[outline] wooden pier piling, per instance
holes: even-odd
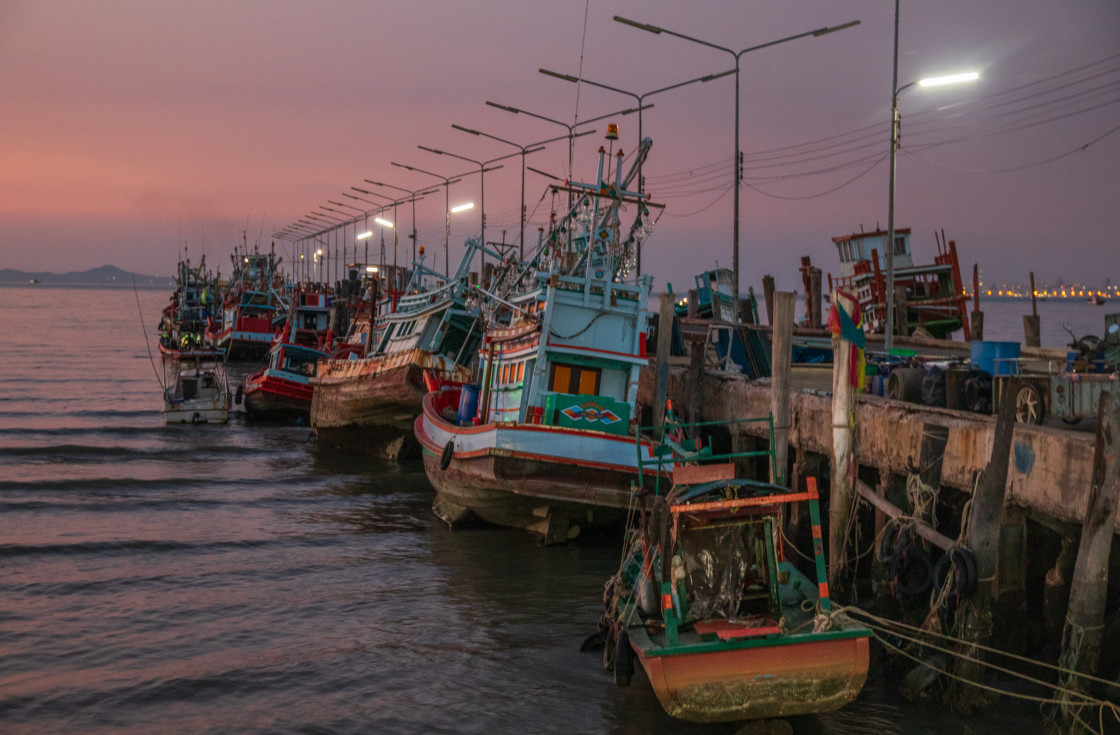
[[[790,427],[790,386],[795,300],[795,293],[782,291],[773,293],[775,315],[772,336],[771,395],[771,412],[774,430],[774,463],[771,469],[770,482],[784,486],[788,477],[788,435]]]
[[[839,575],[846,566],[846,545],[854,491],[855,465],[853,442],[856,393],[850,382],[850,368],[852,344],[837,334],[832,334],[833,362],[831,419],[832,425],[832,453],[829,510],[829,559],[828,582],[831,588],[839,588]],[[858,303],[834,289],[831,296],[833,305],[851,315],[858,307]]]
[[[1120,471],[1120,401],[1107,392],[1100,396],[1092,480],[1074,573],[1063,636],[1062,665],[1071,672],[1062,676],[1065,689],[1085,692],[1088,688],[1076,674],[1095,674],[1103,635],[1105,607],[1108,583],[1108,568],[1117,511],[1118,475]],[[1076,706],[1066,701],[1062,711],[1068,720],[1076,717]]]
[[[1037,304],[1035,292],[1035,283],[1034,272],[1030,271],[1030,281],[1032,312],[1030,315],[1023,315],[1024,333],[1024,344],[1029,347],[1041,347],[1040,334],[1040,320],[1037,311]]]
[[[767,313],[767,324],[772,327],[774,323],[774,313],[773,296],[775,288],[774,276],[770,275],[765,275],[762,279],[764,297]]]

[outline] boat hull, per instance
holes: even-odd
[[[694,722],[713,722],[784,717],[835,710],[856,699],[866,679],[869,657],[867,633],[810,634],[806,640],[776,643],[769,640],[744,645],[750,647],[703,650],[662,655],[650,655],[658,649],[641,628],[631,632],[631,645],[664,709],[673,717]]]
[[[183,403],[173,406],[165,406],[163,413],[166,424],[174,424],[187,423],[191,424],[206,423],[228,423],[229,408],[228,404],[224,404],[209,402],[199,402],[191,404]]]
[[[308,419],[310,415],[313,391],[310,385],[268,373],[255,375],[247,379],[244,386],[243,397],[246,411],[252,418],[272,420]]]
[[[631,503],[631,486],[638,472],[634,438],[600,432],[545,425],[506,422],[460,427],[438,416],[432,393],[424,398],[422,415],[416,419],[414,431],[423,451],[424,470],[437,493],[435,511],[450,524],[471,515],[493,524],[527,529],[549,537],[557,534],[573,536],[581,529],[600,526],[625,517]],[[450,441],[454,448],[444,467],[444,452]]]

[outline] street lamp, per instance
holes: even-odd
[[[859,19],[836,26],[821,28],[746,48],[737,52],[732,49],[724,47],[656,26],[635,21],[619,16],[614,16],[615,21],[652,33],[670,35],[731,54],[735,60],[735,109],[734,154],[733,164],[735,172],[734,188],[733,243],[733,269],[734,313],[737,319],[740,280],[739,251],[739,221],[740,199],[739,172],[740,144],[739,139],[740,117],[740,58],[747,53],[804,37],[817,37],[860,24]]]
[[[642,102],[647,97],[698,82],[706,83],[734,73],[737,70],[729,70],[692,79],[657,89],[641,94],[631,92],[582,78],[556,72],[541,68],[540,73],[573,83],[582,83],[634,97],[638,104],[638,141],[640,146],[642,139]],[[636,274],[641,275],[641,242],[639,242],[635,253],[635,266]],[[642,159],[638,158],[638,190],[640,195],[644,190],[644,182],[642,174]]]
[[[393,161],[391,165],[436,177],[444,181],[445,195],[445,275],[450,276],[449,263],[450,216],[449,201],[449,190],[450,184],[461,181],[463,177],[445,177],[438,174],[395,162]]]
[[[477,136],[489,138],[512,146],[520,150],[522,161],[521,184],[520,246],[520,259],[524,261],[524,248],[525,206],[525,170],[526,164],[525,160],[528,154],[543,150],[546,144],[564,139],[569,136],[562,136],[524,146],[487,133],[457,125],[452,123],[452,128]],[[594,131],[588,131],[579,135],[589,134]]]
[[[413,191],[389,184],[366,179],[364,179],[365,182],[379,186],[395,189],[406,193],[410,195],[412,206],[412,232],[411,236],[412,242],[412,262],[415,262],[417,250],[417,236],[415,210],[415,202],[420,199],[425,195],[432,193],[436,193],[438,189],[430,189],[425,191],[417,190]]]
[[[886,291],[885,296],[886,318],[884,341],[884,348],[887,354],[891,353],[894,343],[895,321],[894,289],[895,283],[894,257],[895,251],[894,219],[895,205],[896,163],[899,140],[900,117],[898,111],[898,97],[902,92],[915,84],[924,87],[973,81],[979,78],[978,73],[973,72],[962,74],[924,79],[898,87],[898,48],[899,0],[895,2],[894,44],[892,89],[888,221],[888,241],[886,245]]]
[[[492,163],[510,158],[518,154],[510,154],[485,161],[480,161],[456,154],[424,146],[418,145],[419,149],[436,154],[448,156],[469,162],[479,166],[480,180],[480,254],[479,279],[481,283],[482,271],[485,260],[485,225],[484,190],[485,172],[502,168],[503,166],[486,168]]]

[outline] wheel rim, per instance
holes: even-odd
[[[1019,422],[1031,424],[1038,424],[1041,413],[1041,403],[1039,393],[1031,386],[1025,386],[1017,393],[1016,406],[1016,417]]]

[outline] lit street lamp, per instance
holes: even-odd
[[[884,341],[884,348],[889,356],[894,344],[895,320],[894,289],[895,280],[894,257],[896,247],[894,229],[896,166],[897,150],[899,146],[899,135],[900,119],[897,106],[900,93],[915,84],[914,81],[898,88],[898,46],[899,0],[895,2],[894,48],[892,86],[892,96],[889,181],[888,228],[888,241],[886,245],[886,291],[885,295],[886,318]],[[915,82],[920,86],[925,87],[956,83],[979,79],[978,73],[970,73],[925,79]]]
[[[393,185],[366,179],[364,179],[365,182],[379,186],[390,188],[409,194],[412,204],[412,232],[410,236],[412,240],[412,262],[415,262],[417,253],[417,236],[415,210],[415,202],[419,199],[428,194],[437,192],[437,189],[431,189],[423,191],[419,190],[409,190]]]
[[[746,48],[737,52],[732,49],[724,47],[656,26],[627,19],[620,16],[614,16],[615,21],[652,33],[670,35],[731,54],[735,60],[735,108],[734,153],[733,165],[735,172],[734,182],[733,251],[733,269],[734,313],[737,319],[740,279],[739,252],[740,170],[740,144],[739,139],[740,117],[740,58],[747,53],[804,37],[816,37],[857,25],[861,22],[857,20],[831,27],[826,27]]]
[[[452,183],[456,183],[462,180],[462,176],[454,177],[447,177],[400,163],[392,162],[391,165],[436,177],[444,181],[445,195],[445,275],[450,276],[449,263],[450,216],[449,193],[449,188]]]

